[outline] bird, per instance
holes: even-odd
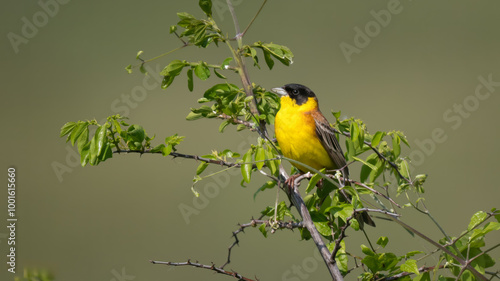
[[[342,173],[345,185],[349,185],[348,179],[349,175],[349,171],[347,165],[342,149],[336,137],[335,132],[326,118],[319,109],[318,99],[313,91],[304,85],[298,84],[287,84],[282,87],[274,88],[271,91],[280,96],[281,106],[275,117],[275,135],[283,156],[304,164],[292,163],[301,173],[314,172],[306,166],[308,166],[316,170],[326,169],[327,173],[333,173],[338,170]],[[372,226],[376,225],[367,213],[363,212],[360,216],[364,222]],[[293,184],[293,179],[299,175],[294,175],[285,182],[291,187]],[[350,197],[344,194],[345,199],[350,201]]]

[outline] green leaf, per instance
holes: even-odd
[[[233,59],[232,57],[229,57],[225,59],[221,65],[221,69],[226,69],[228,68],[230,64]]]
[[[375,256],[375,254],[370,248],[369,249],[366,245],[362,244],[360,246],[363,253],[368,256]]]
[[[274,152],[270,146],[265,152],[267,161],[265,162],[270,171],[273,175],[277,172],[278,166],[279,165],[277,160],[268,160],[275,158],[275,156]]]
[[[103,152],[103,148],[105,144],[107,141],[106,134],[107,136],[107,129],[109,126],[110,125],[106,122],[105,124],[101,126],[99,131],[96,130],[96,142],[97,148],[96,155],[99,156]]]
[[[340,120],[339,119],[341,115],[341,111],[337,111],[337,112],[332,111],[332,115],[334,116],[336,120]]]
[[[226,77],[218,72],[215,68],[213,70],[216,76],[222,79],[226,79]]]
[[[168,145],[163,147],[162,150],[162,154],[163,156],[167,156],[170,155],[171,151],[172,153],[173,146],[172,144],[168,144]]]
[[[203,115],[199,113],[190,112],[186,117],[186,120],[191,121],[199,119],[203,117]]]
[[[383,236],[379,237],[379,238],[376,243],[381,246],[383,247],[381,248],[385,248],[385,247],[388,243],[389,239],[387,237]]]
[[[88,126],[89,125],[88,122],[85,122],[79,121],[76,126],[72,131],[70,137],[69,137],[71,141],[71,144],[73,147],[76,141],[83,132]]]
[[[379,131],[377,132],[376,132],[372,139],[371,144],[373,147],[377,147],[380,142],[382,139],[386,134],[387,133]]]
[[[377,171],[379,167],[376,165],[379,160],[377,153],[373,153],[367,157],[365,161],[361,162],[366,164],[361,167],[360,178],[360,182],[365,182],[373,171]],[[353,158],[354,160],[354,155]]]
[[[339,250],[336,254],[335,259],[337,263],[339,270],[345,275],[348,271],[348,256],[346,252],[346,249],[345,240],[342,240],[340,244],[340,246],[341,246]],[[332,251],[333,251],[333,246],[331,250],[329,246],[329,250]],[[335,243],[333,243],[328,244],[331,245]]]
[[[177,25],[171,25],[169,31],[170,34],[174,33],[177,29]]]
[[[151,153],[157,153],[163,151],[163,148],[166,146],[163,144],[159,144],[161,145],[158,145],[151,149]]]
[[[162,89],[166,89],[167,88],[171,85],[175,78],[176,77],[171,75],[167,75],[163,77],[161,87]]]
[[[83,146],[81,151],[80,152],[80,159],[81,165],[82,167],[86,166],[90,159],[90,148],[91,144],[89,141],[87,144]]]
[[[130,74],[132,73],[132,66],[130,63],[126,68],[125,66],[125,69],[129,75]]]
[[[362,163],[368,167],[372,170],[377,170],[377,167],[374,165],[373,165],[368,162],[361,159],[357,157],[353,156],[353,159]]]
[[[222,122],[219,127],[219,132],[222,133],[223,133],[224,129],[230,124],[230,120],[226,120]]]
[[[200,8],[201,8],[208,17],[211,17],[212,15],[212,1],[210,0],[200,0],[199,3]]]
[[[398,168],[402,176],[408,179],[410,178],[410,173],[409,166],[407,161],[403,159],[398,165]]]
[[[420,275],[420,272],[419,272],[416,260],[411,259],[407,259],[405,263],[400,266],[400,269],[405,272],[412,273],[417,274],[415,275]]]
[[[167,76],[167,75],[171,76],[175,76],[179,75],[182,70],[186,65],[186,63],[182,61],[178,60],[174,60],[170,62],[160,73],[161,76]]]
[[[245,154],[242,159],[243,161],[242,165],[241,166],[241,171],[243,178],[245,182],[250,183],[251,178],[252,166],[252,149],[250,148]]]
[[[398,158],[401,152],[401,149],[400,144],[401,140],[399,136],[397,134],[393,134],[392,137],[392,143],[393,147],[394,157]]]
[[[267,189],[272,189],[276,184],[276,182],[274,181],[268,181],[262,185],[254,194],[253,199],[255,200],[256,197],[258,193]]]
[[[68,134],[75,128],[76,124],[75,122],[67,122],[67,123],[63,125],[60,131],[60,137],[62,137]]]
[[[332,231],[328,224],[328,222],[324,221],[320,221],[322,222],[314,222],[314,224],[316,228],[320,234],[327,237],[331,235]]]
[[[192,92],[194,88],[193,77],[193,70],[192,68],[187,71],[188,83],[188,87],[189,91],[191,91]]]
[[[140,72],[143,74],[147,75],[148,73],[144,66],[144,64],[143,62],[140,66]]]
[[[208,79],[210,76],[210,71],[209,69],[204,62],[201,62],[195,67],[194,72],[195,74],[199,79],[204,80]]]
[[[262,49],[263,51],[264,58],[266,63],[270,70],[272,70],[273,66],[274,66],[274,62],[271,56],[270,52],[266,51],[268,50]]]
[[[259,227],[260,232],[267,238],[267,233],[266,226],[265,224],[261,224]]]
[[[206,162],[201,162],[199,166],[197,168],[196,175],[200,175],[208,166],[209,164]]]
[[[80,154],[85,146],[86,146],[89,141],[89,130],[87,125],[84,130],[80,135],[77,140],[78,146],[78,150]]]
[[[134,124],[135,125],[131,125],[127,130],[127,135],[130,136],[133,141],[136,142],[142,143],[144,141],[145,137],[145,132],[142,126]]]
[[[359,126],[356,122],[352,122],[350,128],[351,138],[350,138],[353,144],[355,150],[359,150],[361,148],[361,144],[359,142],[359,138],[360,132]],[[357,154],[352,154],[355,155]]]
[[[318,182],[322,177],[320,174],[315,174],[309,181],[308,185],[305,192],[308,193],[315,187]],[[322,169],[321,172],[324,172],[325,170],[326,169]]]
[[[139,60],[141,54],[145,53],[141,50],[140,52],[139,50],[136,56],[136,60]]]
[[[255,154],[255,158],[257,169],[261,170],[263,167],[265,163],[264,161],[266,157],[265,156],[265,151],[263,147],[261,146],[260,145],[257,149]]]
[[[481,211],[479,211],[473,215],[470,222],[468,226],[468,231],[472,230],[472,229],[480,224],[486,219],[487,215],[485,212]]]

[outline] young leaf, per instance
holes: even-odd
[[[88,122],[85,122],[79,121],[76,126],[72,131],[70,137],[71,143],[73,147],[76,141],[83,132],[88,126],[89,125]]]
[[[222,122],[219,127],[219,132],[222,133],[223,133],[224,129],[230,124],[230,120],[226,120]]]
[[[200,62],[197,66],[196,64],[195,71],[194,69],[195,74],[199,79],[204,80],[208,79],[210,76],[210,71],[209,69],[204,62]]]
[[[384,248],[385,248],[385,247],[388,243],[389,239],[387,237],[383,236],[379,237],[379,238],[376,243]]]
[[[221,65],[221,69],[227,69],[229,67],[230,63],[233,59],[232,57],[229,57],[225,59]]]
[[[107,142],[106,134],[107,136],[107,129],[109,126],[110,125],[106,122],[105,124],[101,126],[99,131],[96,130],[96,142],[97,148],[96,155],[99,156],[103,151],[103,149],[104,147]]]
[[[397,158],[400,155],[401,151],[400,143],[401,141],[400,137],[396,134],[393,134],[392,136],[392,140],[394,156]]]
[[[412,273],[417,274],[415,275],[420,275],[420,272],[419,272],[416,260],[411,259],[407,259],[405,263],[400,266],[400,269],[405,272]]]
[[[75,128],[76,124],[75,122],[66,122],[68,123],[64,124],[60,131],[60,137],[62,137],[68,134]]]
[[[191,121],[199,119],[203,117],[203,115],[199,113],[190,112],[186,117],[186,120]]]
[[[196,174],[196,175],[200,175],[208,166],[209,164],[206,162],[201,162],[197,169]]]
[[[216,76],[222,79],[226,79],[226,77],[218,72],[215,68],[213,70]]]
[[[366,246],[362,244],[360,245],[362,246],[360,246],[363,253],[368,256],[375,256],[375,254],[371,249]]]
[[[256,151],[255,158],[257,169],[261,170],[265,163],[264,161],[266,157],[265,156],[265,151],[263,147],[261,146],[259,146]]]
[[[267,238],[267,233],[266,226],[265,224],[261,224],[259,227],[260,232]]]
[[[377,147],[380,142],[385,135],[387,133],[379,131],[377,132],[376,132],[372,139],[371,144],[373,147]]]
[[[199,3],[200,8],[201,8],[208,17],[211,17],[212,15],[212,1],[210,0],[200,0]]]
[[[487,214],[482,211],[478,211],[480,212],[475,213],[472,217],[468,227],[468,231],[472,230],[472,229],[480,224],[486,219],[487,215]]]
[[[322,178],[320,174],[315,174],[309,181],[308,185],[305,192],[306,192],[306,194],[310,192],[316,185],[321,178]],[[324,172],[325,169],[322,169],[321,172]]]
[[[243,178],[245,182],[250,183],[251,178],[252,166],[252,149],[250,148],[245,154],[243,157],[243,162],[241,166],[241,171]]]
[[[160,73],[161,76],[165,76],[169,75],[171,76],[175,76],[179,75],[183,68],[186,64],[185,62],[178,60],[174,60],[170,62]]]

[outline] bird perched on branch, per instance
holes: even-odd
[[[318,100],[314,92],[306,86],[298,84],[288,84],[279,88],[273,88],[272,91],[281,96],[281,107],[275,118],[275,134],[282,152],[284,156],[304,164],[291,163],[302,173],[313,172],[306,165],[318,170],[325,168],[331,172],[338,170],[342,172],[344,180],[348,178],[349,173],[345,158],[334,131],[327,120],[321,112],[318,106]],[[373,221],[366,212],[361,215],[363,221],[369,225],[375,226]],[[291,177],[286,181],[290,187],[297,175]],[[345,181],[346,186],[350,183]],[[345,199],[350,201],[350,197]]]

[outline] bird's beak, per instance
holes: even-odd
[[[274,88],[270,90],[280,96],[288,96],[288,94],[286,90],[280,87],[276,88]]]

